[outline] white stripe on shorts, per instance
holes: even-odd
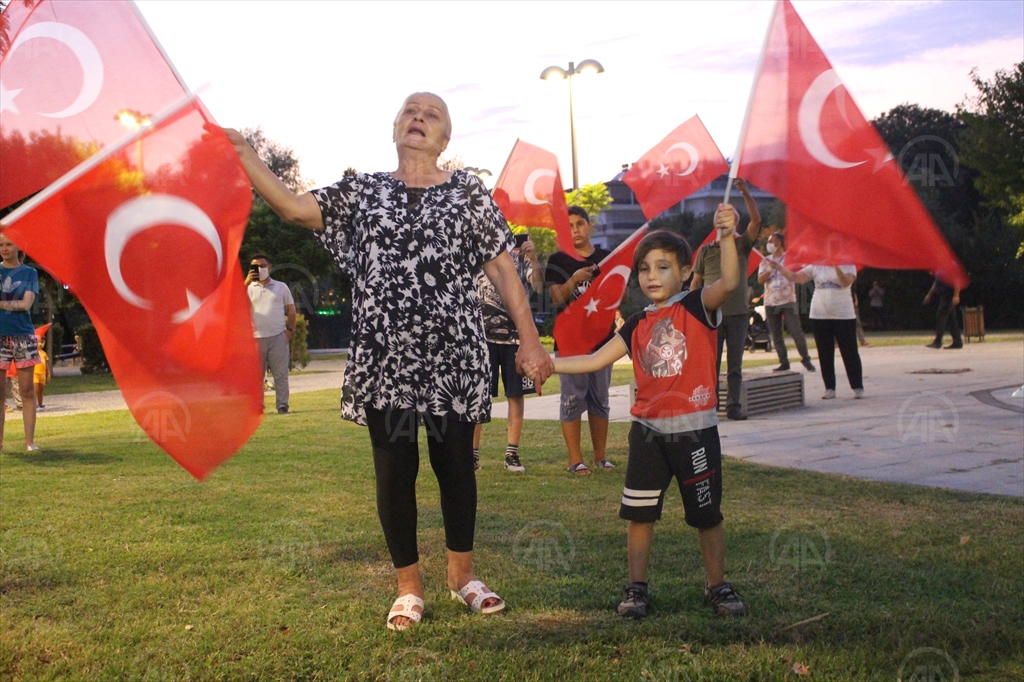
[[[624,487],[624,496],[643,498],[653,497],[657,498],[661,495],[662,491],[657,489],[653,490],[637,490]]]
[[[640,507],[653,506],[657,506],[660,498],[640,499],[636,499],[625,496],[623,496],[621,502],[622,505],[627,506]]]

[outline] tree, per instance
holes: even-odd
[[[240,251],[240,258],[244,268],[256,253],[265,253],[274,265],[274,278],[288,284],[292,292],[298,312],[304,314],[309,324],[310,347],[335,346],[339,340],[323,338],[326,332],[318,326],[319,312],[333,313],[350,311],[347,305],[351,292],[350,285],[335,264],[330,253],[318,243],[313,231],[286,224],[262,199],[256,195]],[[304,191],[309,183],[302,178],[299,159],[293,149],[265,137],[261,128],[245,128],[242,133],[264,163],[294,191]]]
[[[592,223],[596,220],[597,216],[611,204],[613,200],[606,185],[602,181],[594,184],[585,185],[576,190],[566,192],[566,200],[569,206],[575,205],[584,208],[589,215]]]
[[[438,160],[437,165],[440,170],[447,171],[453,171],[465,168],[465,164],[460,154],[455,154],[451,156],[442,155]]]
[[[974,184],[989,203],[1000,211],[1012,226],[1024,227],[1024,61],[1009,70],[998,70],[991,81],[981,80],[976,69],[971,72],[971,78],[979,94],[968,98],[958,107],[957,114],[965,123],[960,140],[963,162],[979,170]],[[1024,253],[1024,238],[1017,255]]]

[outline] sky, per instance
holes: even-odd
[[[489,169],[496,179],[517,137],[557,154],[564,184],[572,184],[568,84],[565,80],[541,81],[542,69],[594,58],[606,72],[576,76],[572,81],[580,184],[608,180],[697,112],[726,157],[734,151],[772,7],[768,0],[721,2],[394,2],[138,0],[138,5],[183,78],[193,88],[210,84],[201,96],[221,125],[238,128],[261,126],[268,137],[297,151],[304,177],[315,186],[333,183],[349,165],[366,172],[392,170],[398,165],[390,128],[403,99],[413,91],[434,91],[447,101],[453,120],[453,134],[446,155],[459,155],[466,165]],[[794,6],[866,117],[870,119],[904,102],[951,111],[974,91],[968,73],[975,67],[984,79],[1024,59],[1024,2],[1017,0],[926,1],[793,1]]]

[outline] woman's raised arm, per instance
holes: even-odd
[[[283,221],[319,231],[324,228],[322,217],[318,203],[311,193],[295,194],[267,167],[240,133],[233,129],[223,128],[225,133],[238,153],[243,166],[255,190]]]

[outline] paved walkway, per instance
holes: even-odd
[[[973,343],[960,350],[934,350],[916,346],[890,346],[861,348],[867,399],[854,401],[840,366],[838,400],[820,401],[823,389],[819,373],[805,375],[806,406],[750,418],[744,422],[724,421],[720,427],[725,454],[757,463],[847,475],[874,480],[909,483],[967,491],[1024,496],[1024,398],[1011,398],[1012,392],[1024,384],[1024,341]],[[104,410],[127,409],[118,391],[48,396],[48,408],[40,418]],[[293,393],[341,388],[343,361],[313,361],[308,368],[315,372],[290,378]],[[526,399],[527,419],[558,420],[558,395]],[[628,385],[612,388],[611,417],[613,421],[629,421]],[[505,418],[507,403],[494,403],[493,417]],[[750,374],[772,371],[764,368],[746,371]]]

